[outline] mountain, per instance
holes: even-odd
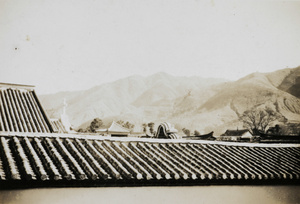
[[[62,112],[64,99],[68,102],[67,113],[71,122],[76,128],[84,123],[88,124],[93,118],[98,117],[107,121],[123,119],[140,124],[144,122],[160,121],[169,117],[172,113],[173,104],[175,100],[192,90],[202,89],[227,80],[221,79],[206,79],[199,77],[177,77],[161,72],[148,77],[136,76],[132,76],[109,83],[104,84],[84,91],[70,92],[61,92],[56,94],[46,95],[42,95],[39,97],[50,118],[59,118]]]
[[[59,114],[62,113],[63,103],[64,97],[68,104],[67,110],[71,123],[76,127],[81,125],[86,126],[93,118],[98,117],[108,123],[113,120],[117,120],[122,119],[140,125],[146,122],[153,122],[157,125],[162,122],[168,121],[174,124],[177,129],[187,128],[192,131],[197,130],[204,134],[213,130],[217,134],[221,134],[227,129],[237,128],[242,128],[242,124],[238,121],[239,116],[245,111],[253,107],[263,107],[267,106],[272,108],[284,116],[286,119],[300,122],[300,101],[299,97],[300,71],[300,67],[292,69],[284,69],[269,73],[254,73],[247,76],[236,81],[232,82],[221,79],[207,79],[199,77],[177,77],[164,73],[158,73],[148,77],[136,76],[129,77],[95,87],[89,90],[73,92],[65,92],[49,95],[40,96],[41,101],[45,108],[51,118],[59,118]]]
[[[284,116],[288,120],[300,122],[300,107],[299,90],[294,92],[299,83],[300,72],[300,67],[293,69],[285,69],[270,73],[254,73],[234,82],[229,82],[214,86],[210,90],[196,92],[186,97],[183,97],[180,102],[174,107],[175,113],[169,120],[174,123],[179,123],[184,127],[193,127],[203,132],[208,132],[212,130],[219,134],[230,128],[242,128],[242,124],[238,120],[239,116],[243,114],[243,112],[254,107],[265,107],[267,106],[272,108]],[[188,118],[191,120],[181,120],[184,118]]]

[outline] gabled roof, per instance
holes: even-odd
[[[117,123],[114,121],[113,121],[111,125],[108,129],[109,132],[122,133],[130,133],[130,130]]]
[[[246,133],[250,131],[247,129],[242,129],[240,130],[226,130],[226,132],[222,135],[227,136],[241,136]]]
[[[5,132],[33,132],[48,133],[52,132],[52,128],[49,120],[39,101],[37,96],[32,86],[14,84],[0,83],[0,131]]]
[[[65,135],[51,134],[51,136],[45,135],[0,136],[0,147],[1,151],[0,162],[0,183],[2,188],[68,186],[96,186],[177,185],[238,184],[273,184],[298,183],[300,179],[300,144],[293,144],[285,145],[232,143],[209,141],[188,141],[184,140],[125,138],[124,139],[95,136]]]

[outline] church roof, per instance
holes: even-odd
[[[39,101],[37,96],[34,90],[34,86],[13,84],[4,83],[0,83],[0,132],[32,132],[49,133],[53,131],[49,120]]]
[[[196,185],[219,184],[279,184],[299,182],[300,177],[300,144],[283,145],[277,144],[260,144],[232,143],[209,141],[194,141],[161,139],[121,138],[113,138],[96,136],[48,134],[44,135],[0,136],[1,155],[0,160],[0,183],[3,188],[21,186],[25,187],[44,186],[103,186],[170,185]]]

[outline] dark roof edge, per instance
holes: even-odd
[[[14,189],[12,190],[21,189],[45,188],[74,187],[136,187],[172,187],[177,186],[181,187],[194,186],[192,187],[201,186],[241,186],[239,185],[248,186],[284,186],[282,185],[291,186],[298,186],[299,180],[295,179],[288,179],[286,180],[280,179],[264,180],[266,179],[242,180],[233,179],[235,180],[210,179],[212,180],[207,179],[199,181],[200,180],[167,180],[163,179],[158,181],[156,180],[135,180],[131,181],[121,179],[123,180],[113,180],[111,181],[107,180],[104,182],[99,182],[99,180],[94,181],[90,180],[82,181],[76,181],[72,180],[70,181],[66,180],[54,181],[38,181],[32,180],[24,182],[23,180],[15,180],[17,181],[8,180],[10,181],[0,180],[0,186],[0,190],[5,190]]]

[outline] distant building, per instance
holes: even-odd
[[[219,137],[218,140],[227,141],[236,141],[247,140],[251,140],[252,136],[253,137],[249,130],[248,129],[244,129],[238,130],[238,129],[236,130],[226,130],[226,132]]]
[[[103,129],[98,129],[97,128],[96,133],[101,134],[107,136],[111,136],[124,137],[128,137],[130,134],[130,130],[126,128],[114,121],[113,121],[109,128]]]
[[[221,136],[234,136],[249,137],[253,135],[249,132],[249,131],[248,129],[244,129],[240,130],[236,129],[238,130],[226,130],[226,132]]]

